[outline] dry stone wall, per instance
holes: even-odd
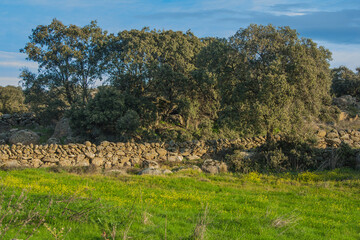
[[[107,169],[138,166],[141,167],[148,167],[149,162],[181,162],[185,158],[191,160],[210,158],[217,154],[225,152],[229,149],[240,148],[252,149],[263,144],[267,140],[263,137],[255,137],[242,139],[228,140],[224,139],[204,141],[194,141],[178,143],[171,141],[167,143],[115,143],[105,141],[98,145],[92,143],[60,145],[56,144],[36,145],[31,144],[27,145],[20,144],[6,145],[0,145],[0,166],[5,167],[29,167],[33,168],[57,166],[94,166]],[[339,131],[333,130],[329,132],[321,131],[317,133],[319,148],[338,147],[342,142],[346,143],[355,148],[360,148],[360,132],[352,130],[350,131]],[[280,136],[275,136],[278,141]]]

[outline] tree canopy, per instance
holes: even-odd
[[[125,30],[115,34],[109,34],[97,26],[95,22],[83,27],[72,25],[66,26],[56,19],[49,26],[39,26],[33,30],[29,43],[21,51],[28,55],[28,59],[39,63],[39,70],[37,74],[24,70],[21,75],[27,98],[30,102],[39,102],[32,107],[58,109],[62,114],[67,112],[74,127],[81,132],[95,135],[110,134],[118,136],[145,133],[156,138],[177,137],[183,139],[250,136],[267,133],[269,139],[277,131],[290,132],[299,127],[301,123],[309,119],[317,119],[331,104],[330,90],[331,80],[329,65],[331,53],[310,39],[300,38],[296,31],[288,27],[253,25],[239,31],[229,39],[209,38],[199,38],[189,31],[185,32],[168,30]],[[91,89],[92,83],[105,78],[107,87]]]

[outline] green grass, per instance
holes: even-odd
[[[0,184],[3,188],[2,197],[3,214],[13,193],[16,198],[25,189],[28,198],[16,215],[25,220],[31,208],[39,212],[38,216],[20,231],[18,226],[11,225],[4,239],[18,238],[25,239],[28,231],[35,227],[41,220],[40,216],[44,216],[43,222],[31,239],[63,239],[61,236],[54,237],[55,233],[51,234],[49,230],[60,232],[63,227],[64,239],[104,239],[104,234],[111,240],[110,233],[116,227],[116,239],[126,239],[124,235],[131,239],[278,239],[360,239],[360,173],[352,170],[345,169],[316,173],[307,172],[298,174],[265,175],[254,173],[243,175],[210,175],[188,171],[167,176],[129,176],[79,175],[63,172],[53,172],[48,169],[29,169],[25,170],[0,171]],[[203,237],[201,229],[206,229]],[[3,222],[10,221],[8,216]],[[52,206],[48,207],[52,198]]]

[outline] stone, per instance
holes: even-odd
[[[60,140],[58,138],[54,138],[52,137],[48,139],[47,142],[49,144],[60,144]]]
[[[144,158],[147,160],[151,160],[155,158],[158,154],[155,152],[151,152],[144,154]]]
[[[349,140],[350,138],[349,134],[341,134],[343,135],[340,134],[341,137],[339,138],[342,140]]]
[[[9,131],[11,129],[11,125],[8,123],[4,121],[1,121],[0,119],[0,133],[4,133]]]
[[[191,155],[187,156],[187,159],[192,160],[196,160],[200,159],[200,157],[196,155]]]
[[[49,156],[45,157],[41,160],[45,163],[55,163],[59,162],[59,159],[54,157],[47,157]]]
[[[156,161],[146,160],[142,163],[143,168],[159,168],[159,165]]]
[[[162,169],[162,174],[172,174],[173,172],[168,169],[164,169],[163,171]]]
[[[91,162],[91,164],[97,167],[99,167],[103,165],[104,163],[104,161],[105,159],[101,157],[94,157]]]
[[[195,165],[191,165],[193,166],[182,166],[174,169],[173,172],[181,172],[190,170],[194,170],[198,172],[202,172],[201,168]]]
[[[159,155],[160,157],[165,156],[166,156],[167,152],[165,149],[161,148],[157,149],[156,150],[156,151]]]
[[[19,164],[18,161],[15,160],[12,160],[4,162],[3,167],[8,168],[17,168],[21,166]]]
[[[206,159],[202,165],[201,169],[205,172],[212,174],[217,174],[223,172],[227,172],[227,165],[223,162],[218,161],[210,159]]]
[[[86,167],[90,166],[89,160],[87,159],[82,159],[76,162],[76,166],[82,167]]]
[[[9,139],[9,143],[12,144],[21,143],[25,145],[33,144],[37,144],[40,139],[39,135],[32,131],[28,130],[22,130],[15,132],[11,135]]]
[[[59,160],[59,165],[63,167],[67,167],[72,166],[72,164],[70,160],[65,159],[60,161]]]
[[[70,137],[72,133],[70,126],[70,122],[68,118],[61,118],[57,123],[55,127],[55,129],[53,134],[51,138],[55,138],[60,139],[66,137]]]
[[[31,166],[35,168],[39,168],[43,163],[40,159],[32,159],[30,162]]]
[[[334,138],[330,139],[327,139],[326,141],[331,144],[340,145],[341,144],[341,140],[338,138]]]
[[[326,137],[331,139],[334,138],[338,138],[339,136],[339,134],[337,132],[333,131],[328,133],[327,133]]]
[[[86,152],[85,155],[87,157],[90,159],[94,159],[96,155],[94,153],[90,152]]]
[[[322,138],[326,136],[326,131],[324,130],[318,130],[316,134],[318,136],[316,137]]]

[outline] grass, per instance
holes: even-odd
[[[5,236],[0,234],[0,239],[9,239],[13,238],[24,239],[35,229],[31,239],[307,239],[360,239],[360,172],[347,169],[340,169],[316,173],[307,172],[296,174],[291,173],[272,175],[253,173],[242,175],[229,174],[219,175],[209,175],[192,171],[176,173],[170,176],[138,176],[134,175],[118,176],[105,176],[100,174],[78,175],[63,171],[54,172],[49,169],[28,169],[24,170],[0,171],[0,184],[3,189],[1,193],[2,205],[0,212],[0,230],[9,223],[9,229]],[[10,209],[17,218],[15,222],[8,216],[1,220],[1,216]],[[20,198],[22,191],[26,197],[25,202]],[[8,204],[11,198],[14,203]],[[28,219],[28,224],[22,224]]]

